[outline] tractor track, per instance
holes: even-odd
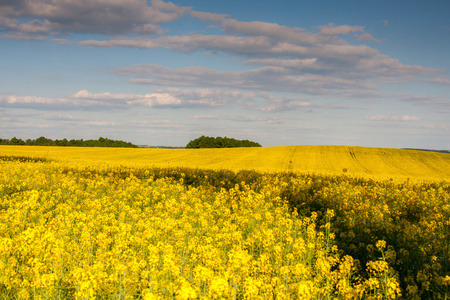
[[[366,173],[371,174],[373,174],[370,170],[363,165],[358,159],[355,154],[353,147],[349,147],[349,153],[354,162],[363,169]]]

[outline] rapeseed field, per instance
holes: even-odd
[[[401,299],[447,299],[450,295],[450,205],[449,160],[444,154],[390,149],[335,147],[277,147],[265,149],[267,157],[253,149],[221,149],[214,151],[192,150],[75,148],[3,146],[0,150],[0,299]],[[385,163],[370,163],[364,159],[372,158]],[[290,155],[281,158],[280,150]]]
[[[450,155],[443,153],[399,149],[341,146],[296,146],[274,147],[238,148],[206,149],[179,149],[113,148],[22,146],[0,146],[0,155],[11,155],[31,157],[39,157],[88,164],[100,164],[143,167],[182,167],[207,169],[252,170],[263,172],[270,172],[289,171],[329,175],[342,175],[361,176],[366,178],[383,179],[395,178],[404,179],[413,179],[450,180]]]

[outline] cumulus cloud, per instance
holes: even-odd
[[[284,122],[279,118],[260,116],[253,116],[231,115],[195,115],[190,117],[191,119],[212,120],[223,120],[227,121],[246,122],[263,122],[271,124],[281,124]]]
[[[244,64],[275,66],[286,68],[302,74],[326,74],[329,76],[357,80],[376,79],[379,81],[393,81],[393,79],[400,81],[410,80],[420,75],[432,75],[436,73],[443,72],[443,69],[436,69],[413,65],[405,65],[399,62],[398,60],[382,54],[378,52],[366,56],[350,55],[343,55],[340,57],[337,53],[334,58],[323,55],[318,50],[317,57],[304,59],[256,59],[244,61]],[[353,61],[350,57],[354,57]]]
[[[1,37],[15,39],[45,39],[52,34],[58,43],[71,43],[59,37],[63,34],[80,32],[106,34],[114,37],[106,40],[80,40],[79,45],[94,47],[114,47],[157,48],[169,49],[185,53],[197,51],[207,51],[211,53],[226,53],[253,58],[245,64],[261,64],[267,66],[296,70],[297,74],[325,74],[330,77],[349,80],[374,80],[389,82],[410,80],[419,75],[435,75],[443,70],[401,64],[398,60],[382,54],[377,50],[365,45],[351,45],[339,36],[354,33],[353,38],[364,41],[378,41],[370,34],[364,31],[364,27],[357,25],[340,25],[330,24],[318,27],[319,32],[309,31],[303,28],[285,26],[274,23],[257,21],[245,22],[229,18],[227,15],[196,11],[189,7],[184,7],[159,0],[153,0],[150,6],[147,1],[137,0],[93,0],[88,3],[72,0],[38,0],[32,1],[19,0],[15,1],[4,1],[0,6],[0,26],[5,29]],[[214,22],[223,28],[224,35],[193,34],[177,36],[163,35],[151,38],[148,34],[163,34],[162,23],[174,21],[187,14],[206,22]],[[142,78],[135,82],[146,82]],[[441,78],[441,83],[448,83]]]
[[[196,34],[198,35],[174,36],[168,36],[156,38],[140,37],[121,37],[108,40],[87,40],[79,42],[79,45],[97,47],[115,47],[119,46],[124,47],[149,48],[162,48],[169,49],[184,53],[193,52],[199,50],[205,50],[227,52],[245,55],[272,55],[272,47],[269,40],[264,37],[241,37],[233,36],[211,35],[206,35]]]
[[[302,110],[310,113],[314,109],[353,109],[347,105],[339,104],[331,104],[315,103],[304,99],[300,99],[285,97],[287,98],[279,98],[268,101],[266,106],[262,107],[261,111],[268,112],[293,111],[298,110]]]
[[[83,99],[101,100],[110,101],[118,101],[124,105],[139,106],[157,107],[162,106],[178,106],[182,104],[181,100],[167,93],[156,93],[140,95],[138,94],[125,94],[119,93],[115,94],[106,92],[107,93],[92,93],[86,90],[81,90],[71,96],[72,98]]]
[[[107,92],[101,93],[93,93],[87,90],[81,90],[64,98],[39,97],[33,96],[0,95],[0,102],[4,107],[56,111],[80,111],[89,110],[93,111],[126,110],[138,107],[147,107],[159,109],[206,109],[239,107],[242,109],[263,112],[274,112],[300,110],[306,111],[313,109],[352,109],[345,105],[335,103],[327,104],[315,103],[309,99],[289,96],[274,96],[271,92],[259,91],[244,91],[240,89],[226,88],[196,88],[164,87],[152,89],[150,93],[142,94],[111,93]],[[71,114],[46,114],[44,118],[69,122],[76,120]],[[235,117],[235,121],[245,121],[247,118]],[[268,122],[276,123],[275,119],[271,118]],[[265,120],[248,118],[249,121]]]
[[[47,120],[62,121],[69,122],[81,120],[81,118],[70,114],[45,114],[41,116],[42,118]]]
[[[86,90],[81,90],[70,96],[72,98],[79,99],[83,99],[104,100],[124,100],[135,99],[137,95],[129,94],[114,94],[106,92],[107,93],[92,93]]]
[[[0,104],[2,104],[6,107],[19,108],[28,108],[42,110],[60,111],[68,109],[87,110],[108,110],[116,108],[122,105],[123,101],[119,102],[110,101],[108,102],[103,99],[92,97],[93,98],[67,97],[61,98],[43,97],[35,96],[3,95],[0,94]]]
[[[381,115],[377,115],[375,116],[371,116],[366,118],[367,120],[378,121],[401,121],[399,122],[408,121],[419,121],[421,120],[419,117],[406,115],[400,116],[391,116]]]
[[[403,101],[409,102],[415,104],[430,104],[430,103],[438,101],[437,97],[435,96],[428,96],[418,95],[406,94],[402,94],[404,95],[399,95],[399,99]]]
[[[269,99],[271,95],[263,92],[253,93],[247,93],[240,91],[208,88],[192,89],[170,88],[159,88],[145,94],[117,93],[93,93],[87,90],[81,90],[64,98],[58,98],[31,96],[5,95],[0,95],[0,102],[4,107],[27,108],[51,110],[104,110],[127,109],[134,107],[175,108],[185,108],[189,109],[203,107],[229,107],[237,103],[248,108],[252,108],[251,102],[255,102],[255,99]]]
[[[311,74],[307,72],[301,74],[289,68],[278,66],[265,66],[255,69],[240,71],[221,71],[203,67],[170,68],[165,66],[153,64],[144,64],[140,65],[133,65],[128,67],[115,69],[110,71],[118,75],[129,77],[129,81],[134,83],[167,86],[188,86],[204,88],[207,87],[226,88],[272,92],[290,92],[310,94],[340,94],[345,93],[349,95],[350,91],[363,94],[366,91],[377,90],[377,86],[369,82],[356,78],[345,78],[345,76],[334,76],[318,74]]]
[[[411,104],[425,107],[429,110],[438,113],[450,113],[450,103],[447,99],[443,99],[436,96],[409,95],[400,95],[399,99],[405,102],[407,102]]]
[[[363,41],[369,41],[380,42],[380,40],[376,39],[369,33],[363,33],[359,34],[354,34],[353,36],[356,40]]]
[[[286,41],[290,40],[292,43],[313,44],[319,42],[322,38],[321,36],[307,32],[301,28],[293,28],[273,23],[257,21],[245,22],[232,19],[228,19],[222,23],[223,28],[225,33],[247,36],[263,36],[271,39],[275,41],[281,40]]]
[[[322,65],[318,64],[318,58],[308,58],[306,59],[256,59],[246,60],[243,64],[251,65],[276,66],[288,68],[293,69],[322,69],[327,67]]]
[[[57,98],[40,97],[36,96],[28,96],[6,95],[0,95],[0,103],[8,105],[25,104],[42,104],[46,105],[69,104],[73,101],[67,99]]]
[[[134,100],[128,101],[126,102],[131,105],[146,106],[154,107],[163,106],[178,106],[182,104],[181,100],[169,94],[165,93],[163,94],[159,93],[156,93],[152,94],[146,94],[142,97]]]
[[[364,27],[362,26],[353,26],[345,25],[335,26],[334,24],[330,23],[330,24],[323,26],[318,26],[319,29],[322,34],[331,35],[343,35],[356,32],[359,31],[364,31]]]
[[[17,20],[14,18],[6,17],[1,15],[1,11],[0,13],[0,27],[9,28],[16,28],[17,26]],[[5,12],[4,12],[5,14],[7,13]]]
[[[79,42],[79,45],[85,46],[98,47],[121,47],[144,48],[161,48],[161,46],[157,40],[153,40],[146,38],[130,38],[125,37],[121,38],[116,38],[112,40],[86,40]]]
[[[234,90],[230,90],[211,88],[182,89],[180,88],[161,88],[159,89],[154,89],[154,92],[161,93],[166,93],[172,95],[177,98],[182,100],[185,105],[189,105],[191,107],[222,107],[229,106],[233,105],[241,100],[249,99],[255,95]]]
[[[119,124],[115,122],[101,121],[90,121],[86,122],[82,122],[80,125],[88,126],[101,127],[115,127],[119,125]]]
[[[48,36],[37,33],[21,32],[8,32],[10,33],[1,34],[1,37],[6,39],[25,40],[46,40]]]
[[[441,85],[450,85],[450,78],[443,76],[439,76],[437,77],[429,78],[425,78],[424,81],[427,82],[435,83]]]
[[[79,41],[78,45],[94,47],[126,47],[156,49],[168,49],[184,53],[203,51],[210,53],[223,53],[253,58],[243,63],[263,66],[260,68],[241,73],[219,73],[206,69],[189,69],[195,73],[180,81],[182,86],[212,74],[212,79],[208,80],[211,86],[222,86],[217,79],[237,75],[244,83],[243,88],[258,88],[273,80],[275,75],[281,75],[286,80],[279,89],[286,91],[299,91],[292,86],[298,84],[307,93],[341,89],[341,92],[351,86],[372,91],[377,88],[373,82],[397,82],[415,80],[417,76],[435,76],[429,82],[448,84],[448,79],[439,78],[435,75],[443,70],[403,64],[394,58],[384,55],[377,50],[366,45],[351,45],[340,36],[352,34],[354,38],[361,41],[378,41],[360,25],[340,25],[330,24],[317,27],[319,32],[267,22],[256,21],[246,22],[230,18],[224,14],[196,11],[190,8],[159,0],[148,1],[136,0],[94,0],[87,2],[71,0],[37,0],[33,1],[17,0],[0,3],[0,25],[3,29],[2,38],[33,40],[46,39],[50,36],[59,44],[74,43],[60,37],[72,33],[88,33],[110,35],[109,39],[95,39]],[[213,22],[220,26],[224,34],[218,35],[199,34],[181,35],[166,35],[162,24],[180,19],[186,14],[205,22]],[[166,80],[133,76],[132,82],[141,83],[172,84],[173,71]],[[254,80],[249,80],[248,75],[256,76]]]
[[[82,90],[72,95],[72,98],[82,99],[101,100],[105,101],[105,103],[118,101],[123,103],[123,105],[138,106],[161,107],[181,107],[185,108],[194,107],[208,107],[228,105],[235,102],[235,98],[238,94],[242,96],[244,94],[231,91],[226,91],[214,89],[197,89],[164,88],[160,89],[154,89],[154,92],[142,95],[138,94],[132,94],[92,93],[86,90]]]
[[[142,37],[119,37],[104,41],[88,40],[79,42],[82,45],[104,47],[118,46],[148,48],[164,48],[182,52],[191,52],[199,50],[206,50],[216,52],[224,52],[246,56],[268,57],[284,57],[288,56],[298,58],[316,57],[319,55],[324,58],[329,57],[335,59],[341,56],[349,56],[353,55],[370,57],[379,51],[362,45],[351,45],[335,35],[309,32],[301,28],[293,28],[272,23],[255,21],[251,22],[244,22],[232,19],[227,19],[220,24],[227,35],[208,35],[198,34],[178,36],[165,36],[156,38]],[[326,27],[339,32],[358,30],[359,26],[339,26],[338,29]]]
[[[188,13],[190,13],[190,15],[202,21],[209,22],[213,22],[220,23],[225,21],[228,16],[229,15],[223,14],[211,13],[207,12],[195,11],[192,10]]]
[[[144,95],[100,93],[96,94],[83,90],[60,101],[77,101],[77,105],[108,107],[134,106],[171,107],[217,106],[238,103],[247,107],[261,107],[255,97],[247,97],[250,92],[263,92],[270,93],[283,92],[355,98],[380,97],[379,83],[390,82],[404,82],[418,79],[439,84],[450,84],[449,78],[438,75],[446,70],[413,65],[407,65],[366,45],[353,45],[343,39],[342,35],[351,35],[359,41],[378,41],[360,25],[331,24],[319,26],[312,30],[259,21],[246,22],[233,19],[226,15],[198,11],[160,0],[147,1],[137,0],[95,0],[89,1],[63,0],[3,1],[0,5],[0,25],[3,29],[2,37],[14,39],[46,39],[52,35],[53,41],[63,44],[69,43],[93,47],[126,47],[156,49],[168,49],[184,53],[203,51],[210,53],[224,53],[243,58],[242,64],[256,66],[242,71],[224,71],[201,67],[171,68],[155,64],[141,64],[110,70],[115,74],[126,77],[132,83],[171,87],[195,87],[196,92],[179,91],[152,93]],[[207,34],[169,35],[162,27],[163,23],[172,22],[186,15],[207,22],[213,22],[222,28],[223,34]],[[88,33],[110,35],[107,39],[93,39],[76,42],[60,37],[72,33]],[[266,100],[266,111],[302,107],[304,103],[284,101],[278,103]],[[238,97],[231,97],[223,92],[224,88],[247,93]],[[211,94],[206,96],[208,88]]]
[[[162,30],[159,24],[166,22],[171,22],[182,17],[190,9],[178,6],[172,3],[158,0],[153,0],[149,7],[147,1],[135,0],[118,0],[114,1],[102,0],[83,1],[73,0],[60,1],[34,0],[35,1],[17,0],[0,3],[0,25],[10,31],[2,37],[8,37],[15,36],[11,33],[45,33],[53,35],[76,33],[96,33],[110,35],[133,33],[160,34]],[[22,22],[29,19],[32,21]]]
[[[38,20],[33,20],[28,22],[20,24],[17,28],[19,30],[25,32],[30,32],[34,33],[39,32],[46,32],[50,30],[51,28],[51,23],[47,20],[42,21]]]
[[[377,50],[366,45],[352,45],[342,39],[338,35],[359,31],[363,32],[354,36],[357,40],[378,41],[369,34],[364,32],[363,26],[340,26],[328,25],[321,28],[321,32],[317,33],[309,32],[300,28],[293,28],[272,23],[262,22],[243,22],[232,19],[227,19],[220,24],[227,35],[213,35],[197,34],[177,36],[145,37],[119,37],[108,40],[89,40],[81,41],[80,45],[96,47],[114,47],[163,48],[185,53],[202,50],[211,53],[226,53],[246,57],[253,57],[243,63],[271,67],[271,70],[279,69],[295,71],[296,75],[325,75],[338,81],[343,79],[353,81],[376,80],[380,82],[399,82],[413,80],[418,76],[430,76],[444,72],[444,70],[413,65],[405,65],[396,59],[381,53]],[[147,82],[151,84],[151,80],[140,78],[132,81],[142,83]]]

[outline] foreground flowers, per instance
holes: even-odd
[[[351,256],[342,254],[336,245],[332,223],[335,218],[333,210],[327,210],[323,216],[312,211],[307,217],[297,215],[280,196],[285,182],[267,180],[258,190],[243,182],[229,189],[215,189],[211,186],[188,187],[184,184],[183,173],[180,180],[165,178],[155,179],[148,170],[115,167],[78,165],[72,163],[37,161],[28,162],[10,160],[0,162],[0,296],[4,298],[37,299],[89,299],[93,298],[114,299],[354,299],[362,298],[395,299],[401,295],[398,275],[390,265],[392,252],[383,240],[378,241],[371,251],[379,256],[363,266]],[[442,277],[444,288],[446,277]]]

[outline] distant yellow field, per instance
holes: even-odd
[[[450,154],[431,152],[399,149],[339,146],[295,146],[248,148],[206,149],[190,149],[106,148],[56,147],[24,146],[0,146],[0,155],[9,155],[43,157],[58,160],[84,162],[88,164],[101,163],[135,166],[184,167],[239,170],[248,169],[267,172],[282,171],[308,172],[326,174],[344,174],[360,176],[418,178],[440,180],[450,180]]]

